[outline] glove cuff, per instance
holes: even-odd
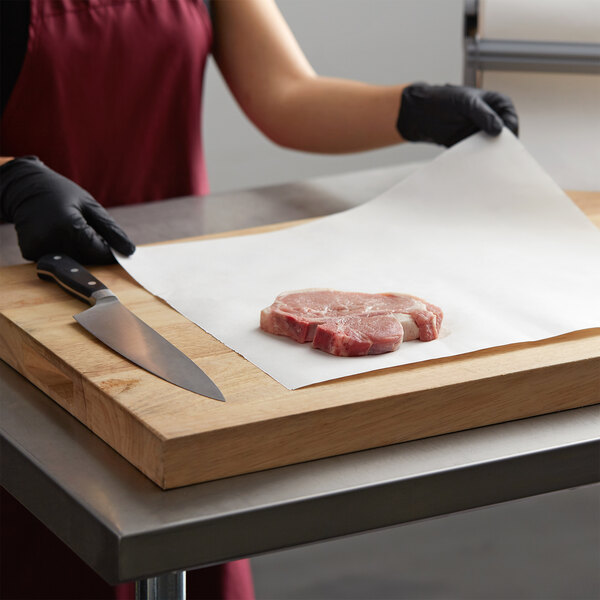
[[[401,95],[400,109],[396,123],[396,127],[399,133],[405,140],[413,142],[434,142],[429,137],[425,136],[420,126],[423,120],[426,116],[423,108],[424,102],[428,95],[427,91],[431,86],[422,82],[417,82],[405,87]]]

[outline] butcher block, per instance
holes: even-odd
[[[517,344],[367,373],[290,391],[137,284],[118,264],[90,269],[119,297],[123,304],[194,360],[222,390],[227,402],[217,402],[177,387],[140,369],[93,338],[72,317],[86,307],[57,286],[38,279],[33,263],[0,269],[0,357],[67,410],[158,485],[165,489],[416,439],[600,403],[600,329],[588,329],[537,342]],[[600,227],[600,193],[574,192],[569,196]],[[289,223],[220,235],[243,235],[293,225]]]

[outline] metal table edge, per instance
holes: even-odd
[[[191,569],[384,528],[442,516],[551,492],[600,482],[600,437],[594,439],[536,452],[490,460],[485,462],[371,484],[297,500],[234,512],[217,518],[168,526],[148,532],[134,533],[120,537],[119,567],[110,574],[118,573],[118,582],[142,578],[175,570]],[[166,559],[163,551],[165,547],[175,548]],[[509,487],[502,484],[509,476],[512,482]],[[210,542],[198,544],[200,539]]]
[[[121,533],[89,506],[85,506],[49,475],[32,454],[15,442],[9,439],[0,428],[0,485],[58,537],[85,562],[107,581],[115,581],[118,575],[115,557],[119,555]],[[86,531],[88,543],[80,544],[79,531]]]

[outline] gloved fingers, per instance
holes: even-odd
[[[61,244],[53,243],[48,244],[46,238],[38,237],[33,238],[19,231],[19,227],[17,224],[16,229],[19,248],[24,259],[35,262],[42,256],[47,253],[62,251]]]
[[[519,126],[518,117],[515,106],[510,98],[502,93],[490,91],[485,93],[484,97],[486,101],[500,117],[505,125],[514,135],[518,136],[518,132]]]
[[[135,251],[135,246],[131,241],[127,235],[117,224],[103,207],[91,198],[85,200],[82,210],[83,216],[87,221],[106,241],[109,245],[122,254],[129,256]]]
[[[482,96],[478,95],[469,95],[469,100],[465,116],[469,119],[480,129],[491,135],[498,135],[502,131],[503,125],[503,121],[493,108],[486,102]]]
[[[32,235],[32,231],[26,231],[18,224],[16,228],[19,246],[24,259],[36,262],[42,255],[50,253],[63,253],[75,259],[84,264],[109,264],[115,261],[109,246],[81,217],[76,223],[69,222],[46,230],[42,233]]]
[[[65,253],[83,264],[111,264],[116,261],[106,240],[102,237],[89,225],[83,221],[70,227],[68,232],[65,237]]]
[[[466,122],[462,127],[455,129],[452,133],[442,144],[446,147],[450,147],[477,132],[480,128],[476,126],[471,122]]]

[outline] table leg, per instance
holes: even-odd
[[[185,571],[165,574],[159,576],[137,581],[136,584],[136,600],[186,600],[186,576]]]

